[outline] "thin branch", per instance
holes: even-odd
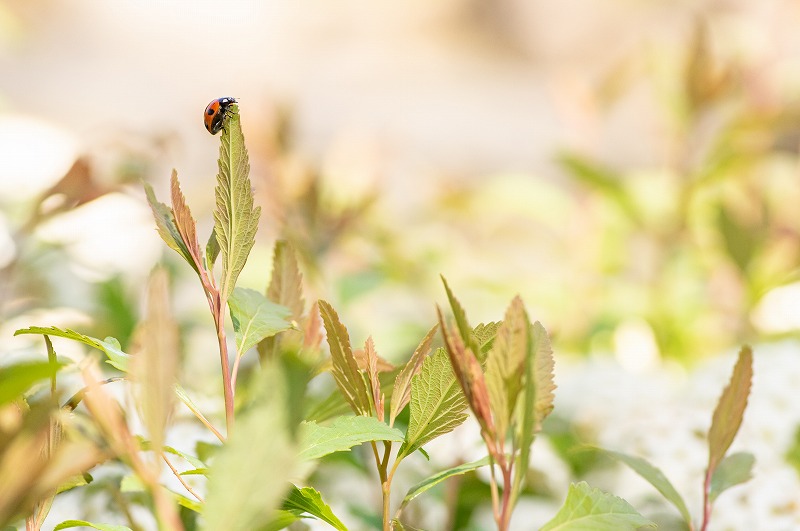
[[[179,472],[171,463],[167,458],[166,454],[162,453],[162,457],[164,461],[171,470],[175,476],[188,492],[192,494],[196,499],[202,503],[204,503],[203,498],[196,493],[191,487],[183,478]]]

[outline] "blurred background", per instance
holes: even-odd
[[[211,232],[218,140],[204,131],[200,115],[211,98],[238,97],[258,202],[263,209],[257,245],[238,284],[261,290],[268,284],[272,242],[288,238],[300,255],[310,300],[321,296],[333,302],[357,344],[371,334],[382,357],[404,360],[436,318],[434,303],[445,302],[438,274],[446,276],[474,323],[497,320],[516,293],[553,335],[558,385],[554,420],[538,445],[541,468],[515,522],[546,521],[560,504],[570,478],[584,477],[642,507],[655,503],[649,486],[620,470],[568,450],[577,439],[643,455],[662,467],[699,515],[705,432],[740,343],[756,347],[756,381],[738,445],[757,454],[756,478],[719,500],[714,529],[797,529],[800,525],[798,458],[800,289],[800,63],[800,6],[788,0],[633,1],[629,0],[481,1],[183,1],[11,1],[0,2],[0,348],[6,361],[30,354],[36,339],[12,336],[14,330],[31,325],[67,326],[97,337],[114,336],[125,346],[138,319],[143,282],[156,262],[166,262],[173,273],[176,311],[183,324],[187,385],[214,397],[218,369],[214,334],[196,278],[158,238],[140,181],[150,182],[164,201],[171,169],[175,167],[202,235]],[[432,529],[487,529],[492,521],[481,477],[438,491],[420,525]],[[344,496],[334,504],[358,518],[376,506],[356,506],[375,492],[363,487],[365,498]],[[478,445],[450,453],[470,460]],[[420,463],[419,478],[430,472],[430,464]]]

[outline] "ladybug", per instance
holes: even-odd
[[[232,112],[230,108],[232,104],[237,103],[236,99],[232,97],[223,97],[212,100],[205,109],[204,116],[204,121],[205,127],[212,135],[216,135],[223,128],[225,118]]]

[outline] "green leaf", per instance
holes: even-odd
[[[666,500],[673,504],[677,509],[686,523],[691,525],[691,516],[687,507],[683,499],[668,479],[661,470],[642,458],[608,450],[600,450],[611,457],[624,463],[648,482],[654,487],[664,496]]]
[[[286,528],[293,523],[301,519],[302,518],[294,513],[295,512],[284,510],[274,510],[272,520],[266,525],[259,528],[258,531],[279,531]]]
[[[438,329],[438,325],[435,325],[425,336],[409,360],[399,373],[394,383],[390,406],[390,425],[393,425],[397,416],[409,402],[411,397],[411,382],[413,377],[421,370],[422,364],[431,349],[431,345],[435,334]]]
[[[207,242],[206,247],[206,252],[205,256],[206,260],[206,268],[209,272],[213,271],[214,265],[220,253],[220,248],[214,231],[212,231]]]
[[[590,161],[575,154],[566,153],[559,156],[559,161],[573,177],[601,193],[617,206],[619,210],[635,223],[639,223],[641,218],[636,205],[623,186],[624,181],[621,175],[607,168],[602,167],[594,161]]]
[[[59,531],[63,529],[78,527],[88,527],[100,530],[101,531],[130,531],[132,530],[128,527],[120,525],[104,524],[93,523],[81,520],[67,520],[58,524],[53,531]]]
[[[219,172],[215,189],[216,205],[214,212],[215,225],[214,231],[222,256],[222,276],[220,282],[220,295],[223,301],[227,300],[234,288],[238,277],[245,264],[254,243],[260,215],[260,207],[254,207],[249,171],[249,161],[241,129],[237,104],[232,106],[221,136],[220,156],[218,162]]]
[[[401,442],[404,438],[401,431],[391,427],[373,417],[357,416],[337,417],[330,426],[321,426],[314,422],[302,422],[300,429],[300,447],[299,458],[303,460],[313,460],[335,452],[347,451],[354,446],[370,441],[394,441]]]
[[[752,470],[755,463],[755,458],[752,454],[745,452],[740,452],[728,455],[720,462],[711,479],[711,486],[709,496],[711,503],[724,491],[732,487],[748,481],[752,478]]]
[[[174,386],[176,382],[179,363],[179,336],[178,325],[172,314],[169,301],[168,277],[165,270],[156,268],[151,274],[147,287],[146,314],[138,329],[141,347],[140,352],[133,358],[132,369],[134,379],[139,385],[138,404],[142,421],[152,442],[158,451],[163,447],[165,431],[175,406]]]
[[[482,356],[486,354],[492,346],[497,334],[498,329],[502,323],[500,322],[491,322],[487,323],[479,323],[473,330],[473,335],[479,347]]]
[[[57,494],[70,490],[74,488],[82,486],[87,485],[93,481],[93,477],[88,473],[84,473],[82,474],[78,474],[59,485],[57,490]]]
[[[289,309],[272,302],[263,295],[255,290],[237,287],[233,291],[229,300],[229,307],[233,325],[236,335],[237,355],[241,356],[265,338],[273,336],[278,333],[291,328],[291,324],[284,319],[290,316]]]
[[[541,323],[537,321],[532,324],[532,344],[535,394],[534,411],[534,434],[541,430],[541,426],[545,419],[552,411],[554,407],[554,391],[556,387],[554,380],[554,362],[553,353],[548,333]]]
[[[122,372],[128,372],[128,367],[130,356],[121,350],[119,342],[114,337],[108,337],[103,340],[81,334],[70,329],[62,329],[55,327],[42,327],[34,326],[24,329],[20,329],[15,331],[14,335],[29,334],[38,334],[66,338],[81,342],[104,352],[109,359],[105,361]]]
[[[457,466],[437,473],[416,484],[409,489],[398,510],[398,513],[410,502],[418,496],[441,482],[454,476],[461,475],[487,465],[491,462],[489,456],[478,460]]]
[[[520,450],[516,465],[518,473],[514,476],[514,489],[512,496],[515,501],[520,493],[529,463],[531,446],[536,435],[541,429],[542,422],[553,409],[554,393],[554,363],[552,350],[547,332],[538,321],[529,326],[529,349],[524,363],[525,377],[525,387],[522,399],[522,407],[517,414],[522,417],[517,422],[517,446]]]
[[[348,531],[347,527],[338,519],[327,504],[323,501],[320,493],[313,488],[307,487],[300,489],[293,485],[284,503],[283,508],[287,510],[294,510],[309,514],[329,524],[336,529],[340,531]]]
[[[741,424],[751,387],[753,371],[752,364],[752,351],[749,346],[744,346],[741,350],[730,381],[728,385],[724,390],[713,415],[708,437],[709,441],[709,460],[708,469],[713,475],[714,471],[732,443]]]
[[[598,489],[592,488],[585,482],[571,484],[565,503],[553,519],[540,528],[540,531],[634,531],[641,527],[650,527],[655,528],[656,524],[643,517],[626,501],[621,498],[605,493]]]
[[[53,377],[64,364],[57,362],[53,363],[49,361],[37,361],[33,362],[24,362],[4,367],[0,367],[0,405],[10,402],[21,397],[31,386],[39,381]]]
[[[452,370],[448,355],[443,348],[439,348],[433,355],[424,360],[421,372],[412,379],[410,410],[410,421],[403,445],[398,454],[398,459],[409,455],[435,438],[451,431],[463,422],[469,416],[465,411],[468,405]]]
[[[370,400],[364,379],[361,374],[351,348],[349,336],[346,328],[341,322],[338,315],[330,304],[323,300],[319,300],[318,304],[325,329],[331,354],[332,366],[331,372],[340,390],[355,413],[359,415],[370,415]]]
[[[275,243],[273,258],[273,266],[271,279],[265,296],[271,301],[289,309],[289,319],[297,323],[301,322],[305,306],[302,290],[302,278],[294,252],[288,242],[280,240]],[[259,354],[262,359],[276,354],[276,350],[281,339],[277,338],[267,338],[258,345]],[[302,338],[302,334],[298,330],[297,334]]]
[[[497,336],[486,357],[486,381],[492,413],[499,438],[505,440],[525,378],[525,360],[531,354],[530,331],[530,324],[522,301],[519,297],[515,297],[507,310],[502,324],[497,331]]]
[[[255,383],[255,394],[249,407],[237,415],[235,429],[229,437],[225,446],[216,453],[209,475],[204,513],[204,530],[248,531],[259,528],[271,521],[286,491],[289,479],[296,471],[296,449],[293,445],[287,418],[288,404],[285,378],[276,366],[266,366]]]
[[[162,239],[167,245],[178,253],[190,265],[197,271],[197,267],[187,246],[183,240],[175,220],[173,211],[165,204],[158,201],[152,188],[149,183],[143,183],[147,199],[153,213],[158,232]]]

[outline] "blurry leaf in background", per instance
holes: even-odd
[[[3,421],[0,425],[0,526],[27,515],[40,500],[52,494],[63,484],[88,470],[106,458],[100,450],[86,440],[63,440],[47,455],[43,451],[51,431],[53,416],[58,410],[56,402],[35,403],[23,410],[13,403],[0,407],[0,417]]]
[[[133,358],[132,376],[139,385],[138,404],[142,414],[142,419],[157,457],[154,461],[159,469],[161,462],[160,457],[164,443],[165,431],[174,407],[175,399],[174,387],[176,382],[180,356],[178,326],[172,314],[169,293],[169,279],[164,269],[155,269],[151,274],[147,287],[147,300],[144,318],[136,332],[140,350]]]
[[[35,362],[24,362],[4,367],[0,367],[0,406],[6,403],[22,398],[32,385],[42,380],[52,378],[64,364],[57,362],[43,361]]]
[[[121,525],[94,523],[82,520],[67,520],[58,524],[53,531],[59,531],[65,529],[79,527],[88,527],[102,531],[132,531],[129,527]]]
[[[591,529],[593,531],[635,531],[642,527],[655,527],[655,523],[643,517],[627,502],[620,498],[591,487],[585,481],[571,485],[564,504],[555,517],[540,528],[540,531],[582,531]]]
[[[125,280],[121,275],[116,275],[98,284],[95,290],[98,306],[96,327],[98,335],[104,337],[110,336],[118,339],[121,345],[128,345],[135,327],[138,321],[137,309],[138,305],[138,296],[130,292],[125,285]]]
[[[254,376],[252,382],[253,402],[244,410],[239,412],[235,429],[224,447],[216,452],[209,476],[202,528],[207,530],[250,531],[270,522],[289,484],[290,477],[296,473],[296,453],[287,416],[287,385],[279,367],[272,363]]]
[[[305,306],[305,301],[303,297],[303,278],[298,266],[294,251],[288,242],[279,240],[275,244],[273,255],[271,279],[265,296],[272,302],[289,309],[288,319],[298,324],[302,323]],[[258,344],[259,357],[263,361],[277,354],[277,350],[281,342],[292,341],[302,345],[303,335],[301,331],[288,331],[280,336],[267,337]],[[291,340],[286,337],[291,334]]]
[[[602,450],[602,452],[624,463],[652,485],[678,510],[683,520],[687,525],[691,525],[691,516],[685,502],[681,496],[661,470],[642,458],[608,450]]]
[[[112,337],[107,337],[103,340],[88,336],[69,329],[61,329],[57,327],[45,327],[33,326],[28,328],[16,330],[14,335],[27,334],[38,334],[66,338],[80,342],[102,351],[106,354],[108,358],[107,363],[123,372],[127,372],[130,356],[121,350],[119,341]]]
[[[732,487],[750,480],[753,476],[753,467],[755,464],[755,458],[752,453],[744,452],[740,452],[727,455],[720,462],[711,479],[711,488],[709,497],[712,502],[724,491]]]

